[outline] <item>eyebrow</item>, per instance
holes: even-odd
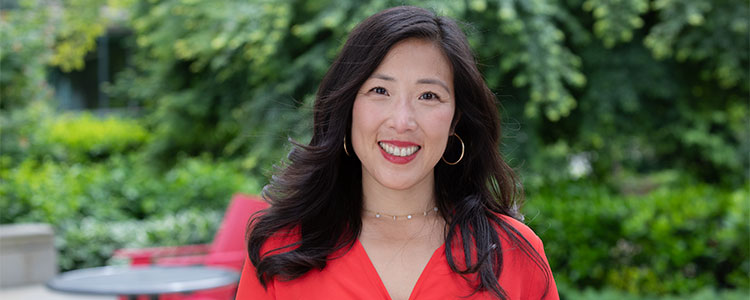
[[[450,94],[450,90],[447,85],[447,84],[440,80],[436,79],[420,79],[416,82],[422,84],[433,84],[438,85],[442,87]]]
[[[433,84],[438,85],[442,87],[450,94],[450,89],[449,89],[447,84],[441,80],[437,79],[427,78],[423,79],[416,80],[418,84]],[[376,73],[371,76],[371,77],[388,81],[395,81],[395,78],[382,74]]]

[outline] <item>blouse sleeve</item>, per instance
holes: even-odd
[[[533,290],[540,291],[540,296],[535,299],[554,300],[559,300],[559,296],[553,276],[544,249],[543,243],[537,235],[533,234],[533,238],[532,242],[535,249],[541,257],[546,268],[544,271],[546,274],[546,276],[538,276],[539,280],[537,282],[537,286],[540,287]],[[546,290],[546,294],[544,293]]]
[[[540,260],[534,259],[522,259],[525,263],[518,267],[523,269],[517,272],[523,272],[528,280],[524,285],[524,292],[520,298],[523,299],[535,300],[539,299],[546,300],[559,300],[559,296],[552,272],[544,250],[544,246],[542,241],[537,234],[535,234],[531,228],[519,221],[511,217],[504,215],[499,215],[503,220],[516,229],[521,236],[525,239],[539,256]],[[524,257],[529,258],[525,254]]]
[[[238,288],[237,294],[235,299],[240,300],[250,299],[255,300],[270,300],[275,299],[275,290],[273,281],[269,282],[266,289],[261,285],[256,275],[256,270],[249,258],[246,258],[242,271]]]

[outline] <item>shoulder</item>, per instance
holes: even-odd
[[[498,213],[494,213],[501,221],[508,225],[506,229],[499,223],[498,233],[503,241],[511,243],[516,239],[511,238],[511,234],[522,241],[525,240],[538,252],[543,250],[543,243],[536,233],[528,226],[522,222],[512,217]]]
[[[507,228],[500,223],[498,231],[501,241],[504,260],[503,271],[499,279],[502,286],[510,293],[517,296],[510,298],[531,299],[555,299],[559,298],[550,266],[545,254],[542,241],[532,229],[522,222],[506,215],[496,214],[503,223],[507,224]],[[528,249],[529,245],[533,249]]]
[[[301,238],[300,232],[298,228],[292,228],[284,230],[280,230],[276,232],[265,240],[260,249],[261,249],[260,254],[261,258],[272,255],[288,252],[296,248]]]

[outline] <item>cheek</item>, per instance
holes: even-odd
[[[351,142],[354,147],[355,151],[359,148],[363,147],[367,136],[373,131],[374,116],[373,111],[367,104],[366,101],[362,101],[356,98],[353,106],[352,117]]]
[[[446,109],[431,112],[428,118],[425,118],[422,126],[428,141],[431,151],[429,151],[431,159],[437,163],[447,147],[447,143],[450,137],[450,129],[453,118],[453,109]]]
[[[431,136],[435,137],[436,142],[440,143],[444,147],[451,134],[450,129],[453,120],[454,110],[452,109],[447,109],[444,111],[439,111],[432,115],[432,118],[430,118],[430,123],[428,128],[431,128]]]

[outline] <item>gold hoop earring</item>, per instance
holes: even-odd
[[[344,140],[343,145],[344,151],[346,155],[347,156],[351,156],[348,151],[346,144],[347,144],[346,141],[346,136],[344,136]]]
[[[460,141],[462,147],[460,156],[458,160],[454,162],[449,162],[443,157],[440,158],[447,164],[450,165],[455,165],[459,163],[462,159],[464,156],[465,147],[464,143],[460,137],[455,133],[452,134]]]

